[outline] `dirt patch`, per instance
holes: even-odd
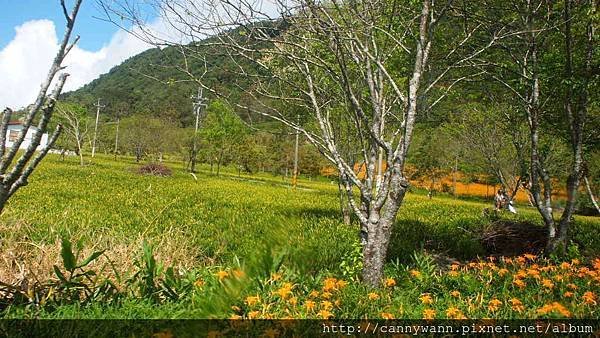
[[[172,170],[168,167],[163,164],[159,163],[147,163],[137,168],[137,173],[143,175],[149,175],[165,177],[168,176],[172,176]]]
[[[498,220],[483,228],[479,237],[480,242],[485,249],[488,256],[517,256],[527,253],[538,254],[543,251],[547,238],[547,230],[531,222],[524,222],[505,220]]]

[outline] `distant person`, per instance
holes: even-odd
[[[495,209],[493,210],[497,211],[503,209],[505,204],[505,194],[502,189],[499,189],[496,193],[494,197],[494,203]]]
[[[494,198],[495,206],[495,211],[505,209],[511,212],[512,213],[516,214],[517,212],[516,208],[515,208],[512,200],[508,195],[505,190],[501,189],[499,189],[496,194]]]

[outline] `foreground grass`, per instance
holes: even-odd
[[[453,272],[448,263],[452,258],[465,261],[484,255],[485,251],[476,239],[476,230],[489,221],[481,215],[485,204],[442,197],[430,200],[419,194],[409,194],[400,212],[389,253],[388,285],[380,290],[368,290],[355,281],[360,268],[360,248],[357,242],[357,228],[339,223],[337,187],[326,181],[303,181],[295,191],[279,178],[265,174],[249,176],[226,171],[220,178],[202,171],[195,179],[170,162],[175,174],[167,178],[136,175],[134,171],[137,165],[130,160],[115,161],[100,157],[92,165],[81,167],[73,160],[60,161],[57,157],[49,157],[31,179],[31,183],[12,198],[0,221],[0,251],[5,253],[0,270],[0,280],[10,282],[26,278],[40,282],[54,278],[53,265],[61,266],[59,238],[72,239],[83,257],[95,250],[107,251],[88,268],[115,282],[120,295],[105,301],[67,301],[47,296],[46,305],[12,306],[3,312],[7,317],[92,318],[148,318],[243,317],[252,318],[397,317],[420,318],[426,316],[449,318],[453,316],[523,318],[550,316],[597,317],[598,261],[570,262],[568,268],[555,261],[535,261],[530,257],[507,262],[487,262],[483,265],[458,265]],[[598,255],[600,222],[592,218],[578,217],[573,232],[580,251],[587,256]],[[153,254],[163,267],[150,271],[140,252],[144,240],[153,244]],[[536,211],[522,208],[515,219],[537,221]],[[151,275],[154,289],[143,288],[143,278],[132,276],[135,271]],[[450,258],[444,263],[437,262],[422,251],[441,253]],[[165,267],[172,267],[179,277],[169,283]],[[165,292],[165,285],[175,290],[175,296]]]

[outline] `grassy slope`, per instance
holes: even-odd
[[[31,244],[27,249],[34,257],[43,251],[47,264],[38,264],[39,274],[59,260],[57,238],[65,234],[86,249],[108,249],[107,255],[126,271],[145,239],[155,243],[160,261],[187,269],[210,265],[228,265],[236,257],[244,259],[254,254],[263,244],[288,253],[286,264],[310,275],[327,270],[338,274],[340,263],[350,253],[356,242],[356,228],[340,224],[338,214],[337,185],[322,181],[301,181],[301,189],[294,191],[279,178],[266,175],[237,177],[232,171],[220,177],[211,176],[205,171],[199,174],[197,181],[182,170],[180,163],[168,163],[174,170],[174,177],[162,178],[136,175],[133,170],[137,165],[128,159],[116,162],[100,156],[97,163],[81,168],[72,157],[63,162],[56,157],[49,157],[31,179],[29,184],[14,197],[4,212],[0,236],[3,251],[16,250],[15,243]],[[483,252],[468,232],[484,222],[480,213],[487,205],[477,202],[457,200],[443,196],[428,200],[425,196],[413,193],[408,195],[401,211],[390,250],[390,259],[407,262],[413,253],[423,247],[434,248],[456,258],[469,259]],[[152,305],[134,302],[138,305],[105,311],[96,305],[86,309],[86,314],[78,314],[78,306],[66,306],[51,316],[63,316],[112,317],[162,317],[170,315],[172,305],[164,305],[159,309]],[[574,236],[596,254],[598,246],[596,237],[600,223],[597,219],[578,217]],[[522,207],[518,218],[538,220],[535,211]]]

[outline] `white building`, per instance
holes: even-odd
[[[12,146],[16,141],[23,130],[23,126],[22,122],[18,121],[10,121],[7,130],[5,145],[7,148]],[[31,143],[34,133],[36,133],[38,129],[34,125],[30,126],[24,139],[19,148],[24,149],[28,148]],[[46,146],[48,142],[48,134],[44,133],[41,139],[40,144],[36,150],[40,150]]]

